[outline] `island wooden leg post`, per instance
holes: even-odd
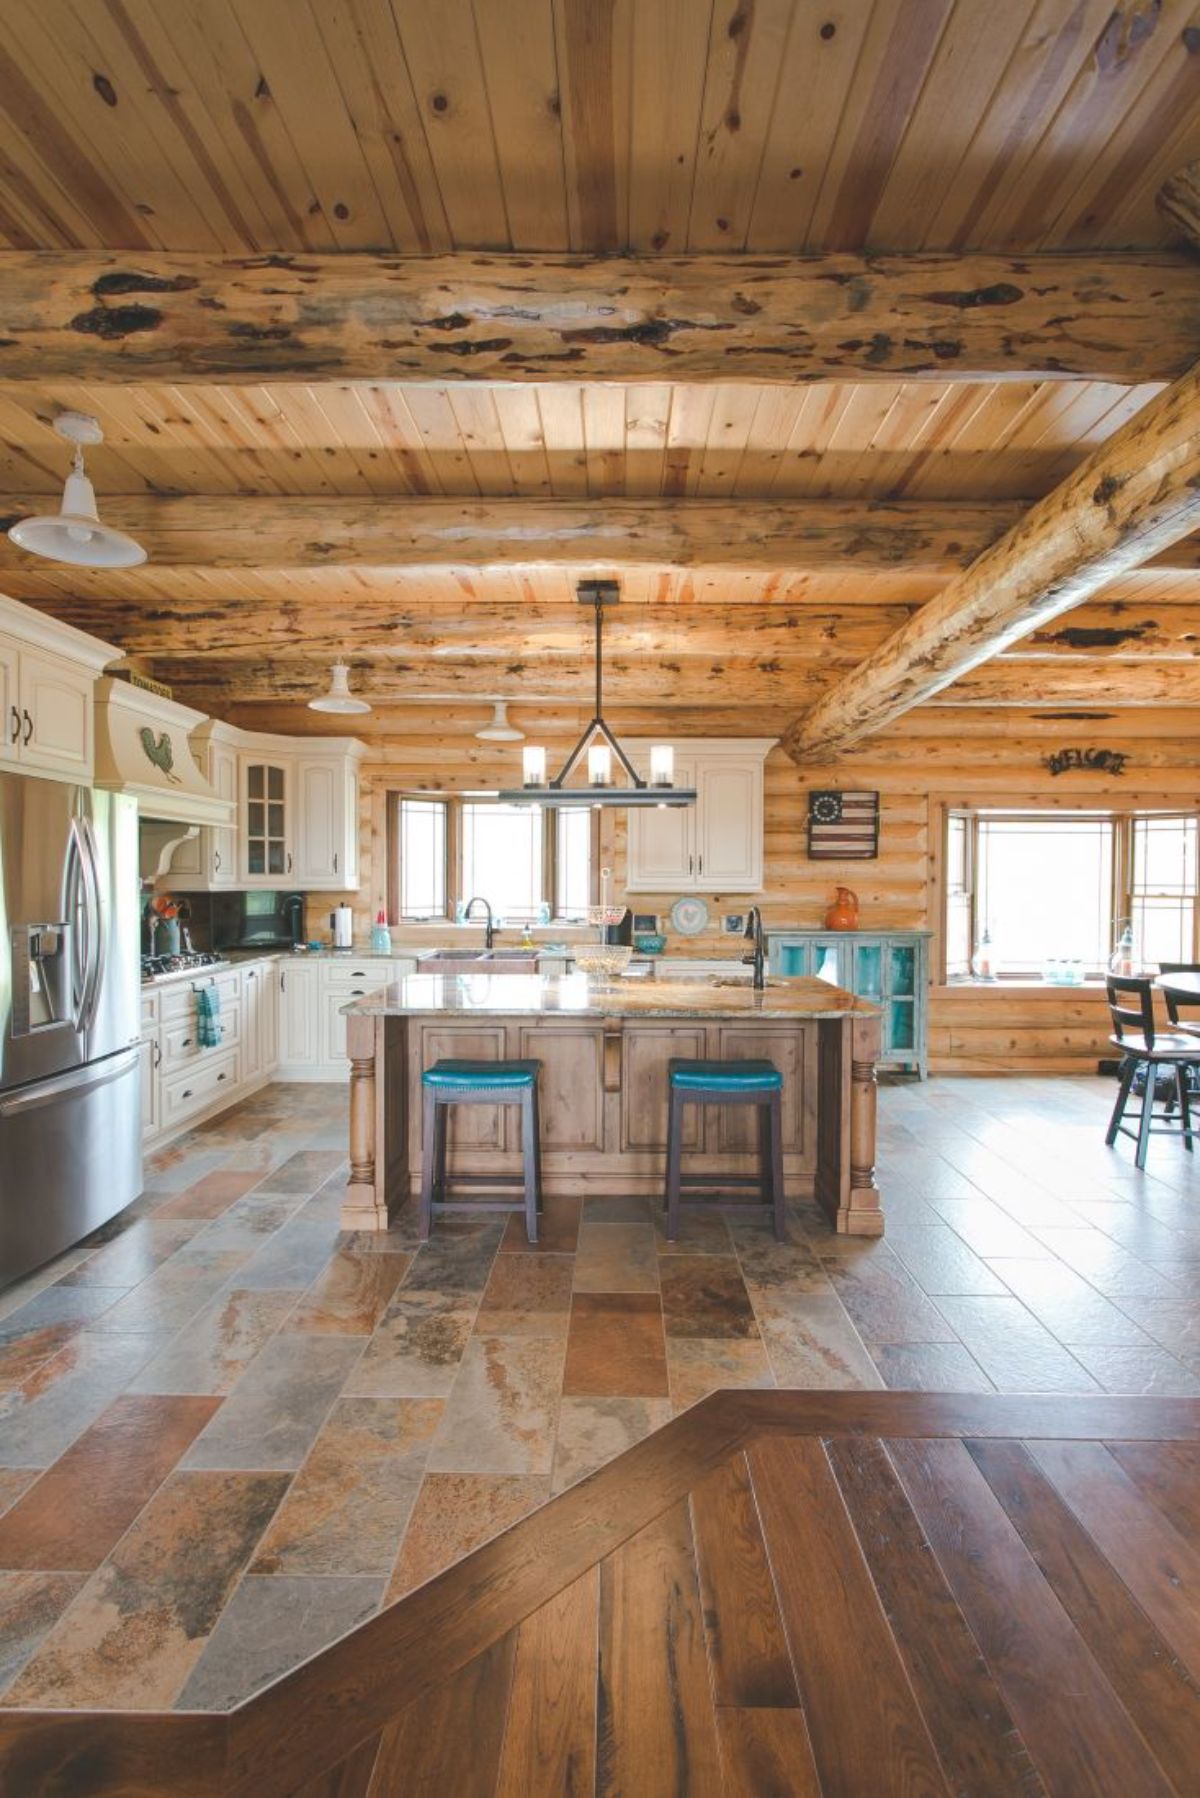
[[[848,1211],[838,1219],[839,1229],[849,1234],[878,1235],[883,1233],[884,1223],[875,1171],[877,1120],[877,1080],[876,1065],[880,1050],[880,1028],[878,1019],[856,1019],[852,1026],[850,1113],[850,1185]]]
[[[386,1194],[376,1188],[376,1035],[374,1018],[350,1016],[347,1020],[347,1045],[350,1061],[350,1112],[349,1127],[350,1173],[341,1214],[342,1229],[387,1229]]]

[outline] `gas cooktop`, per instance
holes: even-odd
[[[193,951],[165,956],[142,956],[141,961],[141,976],[143,984],[152,983],[179,974],[223,970],[231,965],[225,958],[214,952]]]

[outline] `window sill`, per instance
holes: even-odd
[[[1048,999],[1058,999],[1065,995],[1084,993],[1105,997],[1106,993],[1105,981],[1100,978],[1088,979],[1079,984],[1049,983],[1038,978],[1018,979],[1014,978],[994,981],[964,980],[934,984],[931,989],[934,996],[942,997],[962,993],[970,993],[974,995],[1019,993],[1024,997],[1042,996]]]

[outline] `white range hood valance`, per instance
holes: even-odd
[[[136,797],[143,818],[193,825],[229,826],[235,822],[235,805],[217,794],[201,773],[192,755],[189,734],[206,721],[203,714],[117,678],[106,675],[96,685],[96,786]]]

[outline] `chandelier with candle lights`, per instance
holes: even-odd
[[[619,584],[614,580],[585,580],[577,586],[577,601],[594,609],[595,713],[555,777],[548,779],[546,748],[530,744],[523,749],[523,785],[501,791],[497,797],[503,802],[561,807],[580,806],[686,806],[696,803],[696,789],[674,785],[674,749],[668,744],[651,746],[649,778],[642,778],[603,717],[603,625],[605,608],[619,602]],[[586,753],[587,784],[566,785]],[[627,785],[614,781],[614,757],[627,778]]]

